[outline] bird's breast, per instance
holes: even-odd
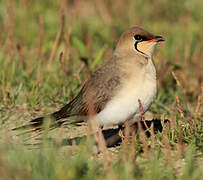
[[[147,74],[146,73],[139,77],[141,78],[132,78],[128,83],[127,81],[125,86],[123,89],[123,91],[127,93],[126,97],[129,97],[125,100],[129,102],[132,101],[132,108],[133,106],[136,110],[135,114],[136,113],[139,111],[138,106],[138,99],[140,100],[143,106],[144,111],[146,111],[149,107],[153,101],[156,96],[157,90],[157,86],[156,77],[153,75],[155,74]]]
[[[143,69],[136,74],[132,74],[129,78],[124,80],[123,83],[122,87],[112,99],[108,102],[104,108],[96,117],[97,120],[100,125],[116,125],[124,123],[126,120],[133,116],[137,114],[139,114],[139,106],[138,99],[140,100],[143,106],[144,111],[146,111],[149,107],[153,101],[156,95],[157,90],[156,77],[156,73],[153,68],[154,67],[149,67],[149,69]]]

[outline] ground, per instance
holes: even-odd
[[[95,2],[89,0],[85,1],[57,0],[37,0],[33,1],[23,0],[14,1],[1,0],[0,5],[0,141],[0,173],[2,179],[146,179],[202,179],[203,175],[202,153],[203,149],[202,119],[202,112],[203,88],[202,84],[203,70],[203,33],[202,29],[203,5],[201,0],[178,0],[155,1],[131,0],[127,1],[99,0]],[[93,133],[87,123],[80,126],[68,125],[51,131],[43,130],[40,135],[36,132],[22,134],[23,130],[13,131],[11,129],[28,123],[32,119],[57,110],[73,98],[79,91],[86,78],[98,67],[108,61],[122,32],[135,25],[141,26],[154,33],[162,36],[167,40],[163,44],[157,47],[153,60],[157,70],[158,86],[158,93],[156,99],[149,110],[154,119],[159,119],[164,129],[148,137],[140,127],[131,133],[126,129],[120,134],[117,130],[104,131],[105,133],[116,132],[114,138],[122,138],[121,142],[112,147],[107,147],[100,133]],[[170,125],[164,124],[164,119],[170,120]],[[146,120],[153,119],[146,116]]]

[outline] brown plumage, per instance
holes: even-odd
[[[126,97],[117,97],[127,84],[131,84],[132,88],[128,88],[129,93],[134,92],[138,94],[133,95],[132,93],[132,98],[134,98],[134,104],[137,104],[137,99],[140,97],[137,97],[140,91],[139,86],[141,75],[144,71],[149,80],[149,84],[145,84],[150,88],[156,88],[156,73],[154,67],[152,62],[151,64],[151,54],[152,54],[155,42],[163,41],[163,38],[160,36],[156,36],[149,32],[139,27],[133,27],[123,33],[110,60],[106,64],[95,71],[85,83],[78,95],[71,101],[66,105],[56,112],[48,116],[52,121],[52,125],[59,125],[65,122],[76,122],[83,121],[84,117],[88,117],[89,113],[95,113],[95,118],[97,114],[102,115],[98,119],[99,124],[103,125],[106,124],[101,121],[101,118],[106,118],[102,114],[104,109],[108,106],[109,102],[113,102],[116,101],[115,98],[122,99]],[[113,124],[119,124],[123,122],[133,115],[137,113],[137,105],[136,108],[127,114],[125,118],[119,121],[113,121]],[[148,94],[145,93],[143,101],[146,99],[146,110],[153,100],[156,93],[156,89],[152,89],[154,90],[153,97],[147,98]],[[43,122],[45,118],[41,117],[31,121],[32,126],[40,126]],[[74,121],[70,121],[68,117],[80,117],[73,120]],[[127,108],[127,106],[131,107],[130,104],[125,107]],[[151,87],[151,80],[153,86]],[[131,95],[130,97],[129,101],[131,101]],[[117,108],[119,110],[119,103]],[[153,76],[152,80],[150,76]],[[128,102],[128,98],[126,101]]]
[[[120,72],[119,67],[114,59],[108,61],[105,65],[95,71],[87,81],[77,96],[69,103],[57,112],[52,115],[56,118],[61,118],[62,114],[64,114],[63,117],[66,117],[67,115],[74,116],[81,115],[79,116],[84,116],[88,115],[89,111],[89,108],[93,107],[93,109],[92,109],[95,113],[99,113],[104,107],[107,102],[114,96],[116,92],[119,88],[121,86],[120,79],[121,74],[118,72]]]

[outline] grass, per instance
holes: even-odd
[[[203,34],[202,30],[203,4],[201,0],[169,0],[145,1],[140,0],[116,1],[111,1],[98,0],[97,3],[89,0],[85,1],[57,0],[53,1],[3,0],[0,3],[0,131],[1,135],[0,154],[0,169],[1,179],[145,179],[197,179],[201,179],[203,175],[202,153],[203,147],[202,138],[202,110],[203,88],[202,84]],[[148,138],[144,134],[143,130],[138,128],[138,134],[127,134],[120,146],[107,149],[101,137],[94,137],[90,136],[89,126],[68,126],[50,132],[44,131],[41,136],[34,139],[35,133],[31,133],[24,136],[16,136],[16,132],[11,132],[11,128],[27,123],[30,119],[56,110],[65,104],[79,92],[80,86],[89,74],[108,60],[117,41],[122,32],[134,25],[142,26],[157,34],[163,35],[167,41],[159,47],[154,56],[154,62],[156,66],[158,75],[158,95],[150,110],[154,116],[162,119],[166,118],[170,120],[170,126],[165,125],[163,131]],[[78,142],[75,140],[72,146],[61,146],[61,140],[83,136],[87,133],[87,138]],[[102,153],[98,154],[95,145],[96,140]]]

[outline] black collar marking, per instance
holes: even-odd
[[[142,41],[136,41],[134,45],[135,49],[139,52],[146,55],[146,54],[139,50],[138,51],[137,44]]]

